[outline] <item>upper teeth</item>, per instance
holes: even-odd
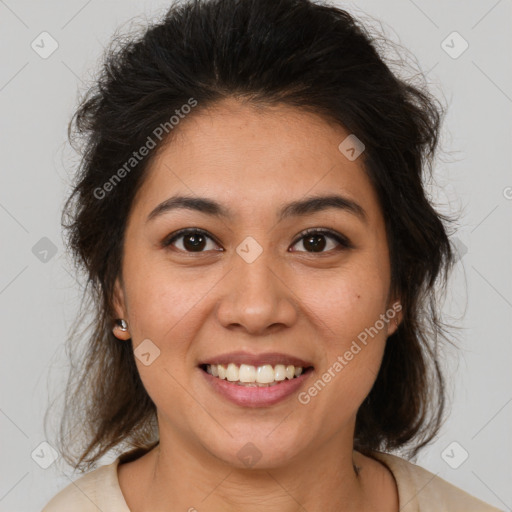
[[[268,364],[256,367],[252,365],[242,364],[239,366],[233,363],[226,365],[206,365],[206,371],[210,374],[221,379],[226,379],[231,382],[254,383],[266,384],[292,378],[300,376],[303,371],[303,367],[296,367],[293,365],[284,365],[280,364],[273,366]]]

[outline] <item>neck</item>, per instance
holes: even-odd
[[[319,450],[313,450],[286,464],[262,468],[235,468],[208,453],[199,453],[193,448],[175,440],[170,441],[161,439],[160,444],[149,453],[150,459],[148,463],[150,477],[145,487],[143,509],[156,509],[168,512],[183,510],[192,512],[203,509],[213,512],[233,512],[241,510],[245,512],[260,512],[263,504],[267,512],[294,512],[298,510],[318,510],[343,512],[366,510],[368,504],[364,482],[364,462],[362,457],[349,446],[344,451],[339,449],[339,444],[326,446]]]

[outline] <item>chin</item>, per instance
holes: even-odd
[[[242,469],[271,469],[285,466],[291,462],[309,442],[304,438],[304,433],[290,431],[290,428],[279,429],[279,422],[265,422],[265,426],[257,425],[240,425],[236,428],[230,428],[229,431],[233,438],[223,430],[221,435],[207,438],[203,443],[214,457],[221,460],[230,466]],[[297,430],[300,430],[297,423]]]

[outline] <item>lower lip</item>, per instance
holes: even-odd
[[[273,405],[287,398],[298,390],[310,376],[312,369],[308,370],[300,376],[293,379],[282,381],[278,385],[264,387],[239,385],[232,382],[214,377],[199,367],[199,370],[206,380],[216,392],[237,405],[248,407],[263,407]]]

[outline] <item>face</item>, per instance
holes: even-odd
[[[319,452],[334,440],[352,445],[355,416],[378,374],[387,337],[396,329],[393,306],[398,298],[390,297],[390,263],[384,221],[375,192],[362,166],[362,156],[351,162],[338,148],[349,132],[314,115],[286,106],[260,109],[228,99],[205,111],[195,112],[176,127],[174,137],[153,162],[133,204],[127,224],[121,278],[116,284],[116,309],[119,317],[127,320],[138,367],[143,384],[157,407],[161,440],[177,440],[191,452],[239,467],[247,464],[246,455],[259,458],[259,466],[275,467]],[[176,196],[206,199],[212,203],[194,203],[185,207],[164,202]],[[253,380],[253,366],[259,381],[274,380],[275,385],[239,385],[234,380]],[[311,203],[307,201],[328,196],[340,196],[336,201]],[[206,372],[219,373],[230,364],[227,381]],[[294,371],[285,367],[303,367],[302,375],[292,378]],[[286,206],[305,201],[303,207]]]

